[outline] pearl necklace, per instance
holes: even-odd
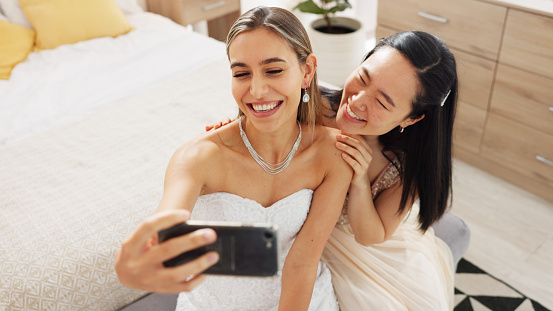
[[[264,159],[255,151],[247,137],[245,132],[242,127],[242,117],[239,117],[239,123],[240,135],[245,145],[252,157],[267,173],[272,174],[277,174],[283,171],[288,166],[292,159],[299,146],[301,139],[302,132],[301,125],[297,121],[299,128],[299,133],[297,138],[292,148],[286,158],[281,162],[274,164],[269,162]]]

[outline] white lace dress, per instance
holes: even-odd
[[[268,207],[264,207],[255,201],[232,194],[223,192],[219,192],[200,196],[194,208],[191,218],[199,220],[255,222],[265,222],[277,224],[279,228],[278,233],[280,256],[280,268],[282,268],[286,257],[292,245],[308,214],[314,190],[303,189],[288,196]],[[253,310],[257,311],[266,310],[277,310],[281,289],[281,278],[236,277],[224,276],[208,276],[204,282],[190,293],[183,292],[179,294],[176,311],[209,310]],[[316,280],[309,309],[319,311],[338,310],[338,306],[333,289],[329,270],[323,263],[319,263]]]

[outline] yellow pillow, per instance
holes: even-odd
[[[24,61],[33,48],[35,39],[35,33],[34,31],[16,24],[7,22],[0,19],[0,79],[9,79],[12,69],[20,62]]]
[[[37,39],[36,46],[37,50],[52,49],[64,44],[68,44],[90,39],[109,36],[115,37],[127,33],[133,29],[128,23],[123,13],[114,0],[19,0],[26,15],[37,34]]]

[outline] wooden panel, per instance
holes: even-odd
[[[529,71],[544,75],[553,78],[553,18],[519,11],[511,9],[508,14],[500,62],[507,64]]]
[[[219,18],[209,21],[208,22],[208,28],[209,36],[223,42],[226,42],[227,36],[230,29],[234,23],[240,16],[240,11],[236,11]]]
[[[240,10],[240,0],[181,0],[183,4],[184,12],[184,18],[187,23],[192,24],[198,22],[202,20],[211,20]]]
[[[147,5],[150,12],[156,13],[165,16],[178,23],[184,25],[193,24],[203,20],[210,20],[227,15],[227,14],[240,11],[240,0],[147,0]]]
[[[547,0],[478,0],[481,1],[499,5],[517,9],[523,11],[547,15],[549,16],[553,16],[553,1]]]
[[[399,31],[398,29],[394,29],[389,27],[378,24],[376,29],[376,33],[375,38],[376,36],[377,41],[382,38],[385,38]]]
[[[148,11],[154,13],[162,15],[169,18],[175,22],[182,25],[187,25],[183,17],[182,8],[182,4],[180,0],[147,0]]]
[[[455,49],[451,49],[456,58],[459,83],[459,99],[482,109],[487,110],[492,86],[496,64],[494,61],[489,60],[466,53]]]
[[[504,166],[494,161],[489,160],[471,152],[461,148],[456,148],[454,151],[454,157],[471,165],[496,176],[519,187],[543,198],[553,203],[553,192],[550,184],[547,184],[535,179],[519,173]],[[454,197],[455,195],[455,189],[454,191]]]
[[[491,112],[498,114],[537,129],[546,133],[553,135],[553,79],[542,77],[514,68],[499,64],[494,91],[491,103]]]
[[[423,30],[434,34],[446,40],[448,46],[496,60],[498,55],[507,8],[482,2],[467,0],[379,0],[378,11],[378,23],[398,30]],[[443,21],[432,20],[433,16]]]
[[[537,160],[538,156],[553,162],[553,136],[520,124],[500,116],[490,113],[488,119],[481,151],[482,156],[505,167],[506,170],[512,170],[535,180],[553,189],[553,166]]]
[[[462,148],[475,153],[479,152],[487,113],[486,110],[481,109],[460,100],[457,107],[456,118],[454,124],[454,144],[455,148]]]

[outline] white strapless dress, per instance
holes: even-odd
[[[312,200],[313,190],[303,189],[288,196],[268,207],[264,207],[256,201],[225,192],[220,192],[199,196],[190,219],[201,220],[252,222],[264,222],[278,225],[278,233],[280,256],[280,267],[281,269],[292,245],[308,214]],[[180,311],[207,310],[253,310],[257,311],[266,310],[277,310],[281,289],[281,277],[266,278],[250,277],[208,276],[204,282],[190,293],[184,292],[179,294],[176,310]],[[325,311],[330,310],[336,311],[339,309],[332,285],[330,272],[324,264],[320,261],[309,310]]]

